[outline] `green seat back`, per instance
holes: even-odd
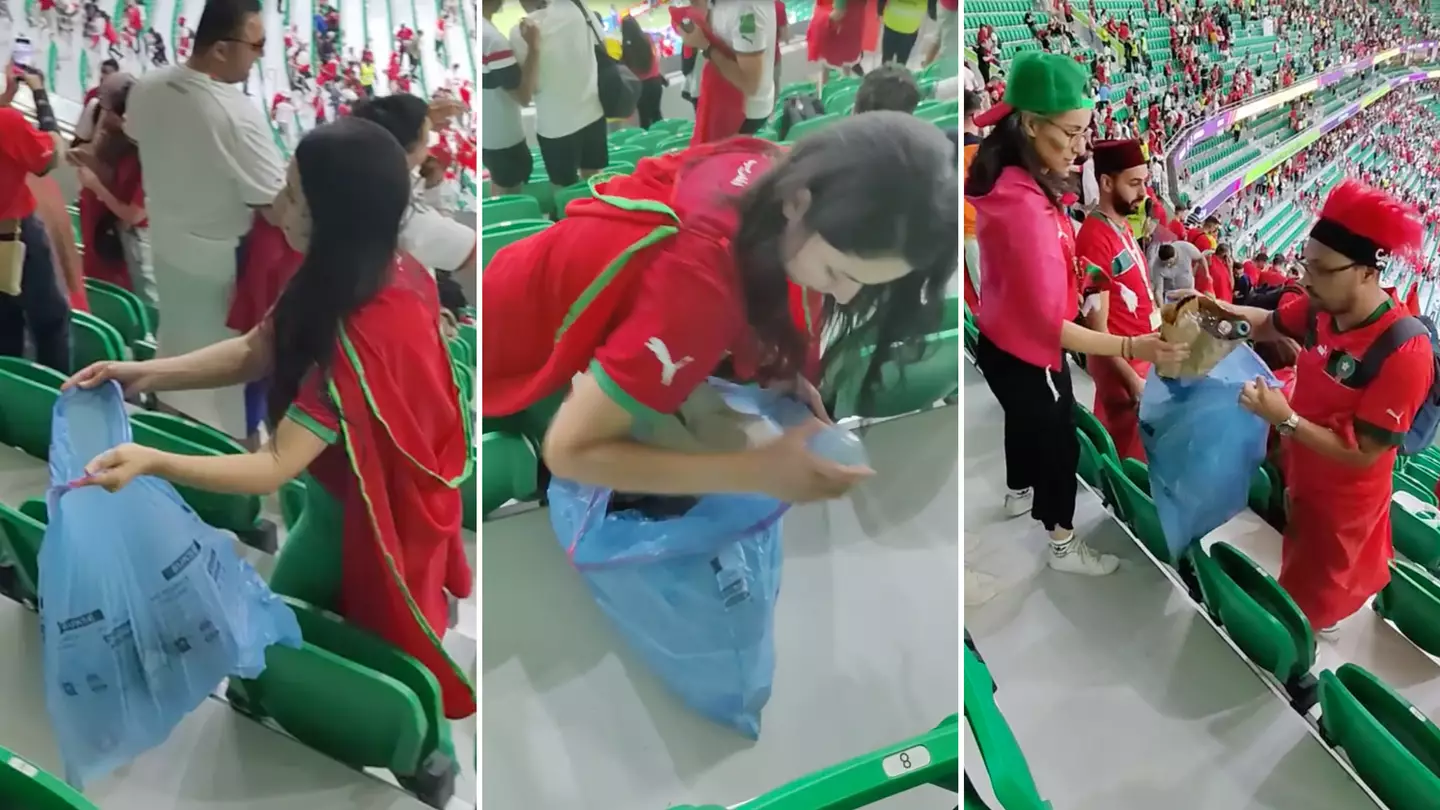
[[[623,145],[634,138],[643,134],[647,131],[638,127],[628,127],[610,132],[607,139],[608,143],[612,148]]]
[[[1173,567],[1177,563],[1171,557],[1154,504],[1148,493],[1148,475],[1143,464],[1132,459],[1127,459],[1122,463],[1099,451],[1103,489],[1107,492],[1107,500],[1113,504],[1121,520],[1157,559]]]
[[[401,775],[414,774],[441,734],[438,724],[439,687],[432,674],[412,658],[380,639],[334,615],[285,596],[299,623],[305,643],[299,651],[278,645],[267,649],[266,671],[256,680],[232,681],[231,699],[253,714],[270,718],[304,744],[352,767],[381,767]]]
[[[174,486],[178,493],[203,521],[217,528],[239,533],[252,531],[258,527],[261,504],[260,497],[209,492],[178,484]],[[137,420],[132,417],[132,438],[135,443],[168,452],[186,455],[223,455],[228,454],[216,448],[178,436],[166,430],[155,427],[150,419]]]
[[[1077,402],[1074,407],[1074,416],[1077,425],[1086,432],[1095,446],[1102,454],[1118,461],[1119,459],[1118,453],[1108,432],[1090,410]]]
[[[282,518],[287,529],[293,529],[303,514],[308,496],[306,483],[298,479],[293,479],[282,485],[279,494]]]
[[[1440,730],[1419,710],[1368,671],[1347,662],[1333,672],[1324,672],[1319,677],[1319,699],[1322,711],[1320,722],[1326,737],[1346,754],[1359,777],[1390,810],[1424,810],[1440,806]]]
[[[1227,543],[1217,542],[1209,550],[1209,558],[1214,564],[1214,570],[1202,574],[1203,565],[1197,565],[1197,574],[1207,599],[1214,599],[1213,611],[1233,640],[1249,658],[1284,683],[1308,672],[1315,660],[1315,640],[1307,619],[1291,598],[1271,576],[1241,552]],[[1198,563],[1203,561],[1203,555],[1191,556]]]
[[[857,91],[863,79],[855,76],[848,76],[841,78],[828,80],[821,91],[821,99],[828,109],[828,103],[830,99],[848,92],[852,93]]]
[[[1406,492],[1432,506],[1437,506],[1437,497],[1433,487],[1427,487],[1406,473],[1397,472],[1393,476],[1393,485],[1396,492]]]
[[[76,369],[82,369],[93,363],[110,360],[115,361],[124,360],[126,343],[120,333],[113,327],[91,314],[79,311],[71,311],[72,363]]]
[[[563,218],[566,207],[571,201],[591,197],[591,191],[588,181],[584,180],[555,192],[555,204],[557,218]]]
[[[155,359],[158,354],[158,345],[154,340],[148,339],[142,339],[131,344],[132,353],[136,361],[144,361]]]
[[[948,791],[957,791],[959,778],[961,745],[958,718],[952,714],[929,732],[810,774],[754,799],[732,806],[732,810],[846,810],[883,802],[888,798],[925,785],[934,785]],[[677,806],[671,810],[725,810],[717,805]]]
[[[653,124],[650,129],[651,132],[665,132],[675,135],[684,133],[687,134],[693,131],[693,122],[687,119],[677,118],[664,119]]]
[[[816,87],[814,81],[793,83],[782,87],[777,97],[777,104],[787,98],[798,95],[811,95],[815,93]]]
[[[947,296],[943,301],[942,318],[940,326],[940,330],[952,330],[961,327],[961,312],[963,308],[963,300],[959,294]]]
[[[0,356],[0,371],[5,371],[38,384],[58,391],[66,380],[66,376],[57,371],[22,358],[5,356]]]
[[[1407,493],[1397,491],[1392,498],[1390,509],[1392,537],[1395,550],[1405,558],[1430,571],[1440,571],[1440,512],[1432,505]],[[0,426],[4,418],[0,417]]]
[[[646,149],[634,146],[633,139],[623,147],[609,150],[609,162],[612,166],[617,163],[626,163],[634,165],[643,158],[649,156],[650,152]]]
[[[964,715],[979,749],[983,766],[988,773],[991,785],[997,799],[1006,810],[1043,810],[1051,806],[1040,797],[1023,752],[995,702],[993,683],[987,667],[966,644],[963,648]]]
[[[542,215],[541,207],[538,201],[528,195],[510,194],[485,200],[481,205],[480,222],[482,227],[492,224],[527,219],[539,219]]]
[[[1257,469],[1251,480],[1248,497],[1248,503],[1251,509],[1261,516],[1266,517],[1270,510],[1274,494],[1274,484],[1271,479],[1269,470],[1263,466]]]
[[[0,561],[10,564],[16,572],[16,598],[22,601],[28,601],[38,606],[38,558],[46,523],[0,503]]]
[[[18,755],[4,748],[0,748],[0,807],[11,808],[15,810],[99,810],[96,806],[62,780],[40,769]]]
[[[651,156],[660,153],[660,145],[674,138],[673,134],[667,131],[652,130],[627,142],[626,148],[640,151],[642,156]]]
[[[480,239],[481,247],[482,270],[500,249],[543,230],[551,224],[548,220],[538,219],[529,219],[502,223],[482,228]]]
[[[54,386],[30,380],[30,372],[23,376],[0,366],[0,443],[15,447],[35,458],[47,460],[50,445],[52,414],[59,392]]]
[[[490,432],[481,435],[481,516],[487,515],[510,500],[526,501],[538,496],[538,460],[534,448],[526,438],[515,434]]]
[[[960,330],[951,329],[928,336],[915,357],[892,358],[881,368],[881,382],[868,403],[860,403],[860,389],[872,350],[867,348],[859,352],[860,363],[844,367],[827,380],[825,387],[834,397],[836,418],[855,416],[870,418],[884,418],[926,409],[958,391],[960,344]]]
[[[1075,432],[1079,446],[1079,461],[1077,471],[1082,480],[1098,491],[1104,492],[1101,456],[1085,432],[1077,427]]]
[[[216,454],[239,455],[248,452],[240,443],[221,431],[206,424],[181,416],[151,411],[137,411],[131,414],[131,424],[143,424],[198,445]]]
[[[825,128],[841,120],[844,116],[837,114],[828,114],[796,122],[786,134],[788,142],[795,142],[805,135]]]
[[[117,330],[126,346],[149,336],[152,332],[145,307],[141,299],[131,291],[117,285],[95,279],[86,278],[85,283],[90,312]]]
[[[858,90],[858,86],[853,86],[840,89],[834,92],[827,92],[823,102],[824,111],[828,114],[847,115],[853,112],[855,100]]]
[[[1391,564],[1391,580],[1375,599],[1374,606],[1377,613],[1394,624],[1399,631],[1419,647],[1432,655],[1440,656],[1440,580],[1415,564],[1405,560],[1395,559]]]

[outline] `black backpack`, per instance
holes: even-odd
[[[825,114],[823,106],[818,96],[814,95],[794,95],[785,99],[782,105],[777,134],[779,140],[785,140],[793,126],[802,121],[820,117]]]

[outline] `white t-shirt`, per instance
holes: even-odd
[[[152,227],[162,226],[216,240],[237,239],[250,231],[254,207],[269,206],[284,185],[286,168],[263,109],[236,86],[224,84],[181,64],[148,72],[133,86],[127,102],[126,131],[137,144],[145,170],[144,185],[146,207]]]
[[[773,53],[776,45],[777,19],[773,0],[716,0],[710,6],[710,23],[712,30],[739,54],[763,53],[763,70],[757,92],[745,100],[745,119],[767,118],[773,113],[775,100]]]
[[[453,271],[461,267],[476,247],[477,234],[475,230],[447,216],[430,205],[425,198],[424,190],[415,188],[410,208],[402,222],[398,246],[430,270]]]
[[[603,110],[599,98],[597,69],[595,61],[595,36],[591,18],[570,0],[553,0],[550,6],[527,15],[539,28],[540,53],[534,98],[536,110],[536,131],[538,136],[553,139],[565,137],[603,118]],[[529,50],[517,27],[510,34],[511,48],[517,61],[523,62]]]
[[[484,123],[481,129],[481,149],[506,149],[525,140],[525,133],[522,122],[521,107],[509,90],[498,88],[484,88],[482,83],[481,99],[482,103],[481,113]],[[509,40],[487,19],[482,19],[482,77],[506,68],[519,67]]]

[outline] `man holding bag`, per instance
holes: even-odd
[[[1144,202],[1149,171],[1143,148],[1138,140],[1097,141],[1092,150],[1098,189],[1098,204],[1081,225],[1076,244],[1079,259],[1087,274],[1082,312],[1086,325],[1095,331],[1131,338],[1154,332],[1156,311],[1145,255],[1132,233],[1128,218]],[[1094,411],[1113,439],[1120,457],[1146,460],[1139,433],[1138,406],[1150,365],[1145,360],[1116,357],[1095,357],[1088,367],[1096,387]]]
[[[1280,582],[1316,629],[1327,634],[1388,583],[1392,548],[1389,512],[1394,464],[1398,449],[1432,386],[1435,362],[1428,331],[1380,286],[1381,270],[1391,256],[1415,253],[1424,233],[1413,212],[1385,193],[1349,179],[1332,191],[1305,246],[1303,285],[1309,296],[1286,296],[1274,312],[1250,307],[1227,307],[1248,321],[1257,340],[1295,339],[1302,347],[1291,397],[1259,380],[1245,384],[1240,403],[1273,425],[1284,441],[1288,505]]]

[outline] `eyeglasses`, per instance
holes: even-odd
[[[1088,129],[1083,127],[1076,129],[1068,128],[1048,118],[1040,118],[1042,122],[1052,127],[1064,135],[1071,144],[1083,143],[1088,135]]]
[[[221,41],[245,45],[255,50],[257,54],[264,54],[267,41],[263,36],[258,42],[253,42],[248,40],[235,38],[224,38]]]
[[[1301,262],[1304,273],[1308,276],[1315,278],[1321,278],[1333,276],[1344,271],[1361,265],[1356,262],[1352,262],[1338,267],[1328,268],[1316,266],[1313,261],[1308,259]]]

